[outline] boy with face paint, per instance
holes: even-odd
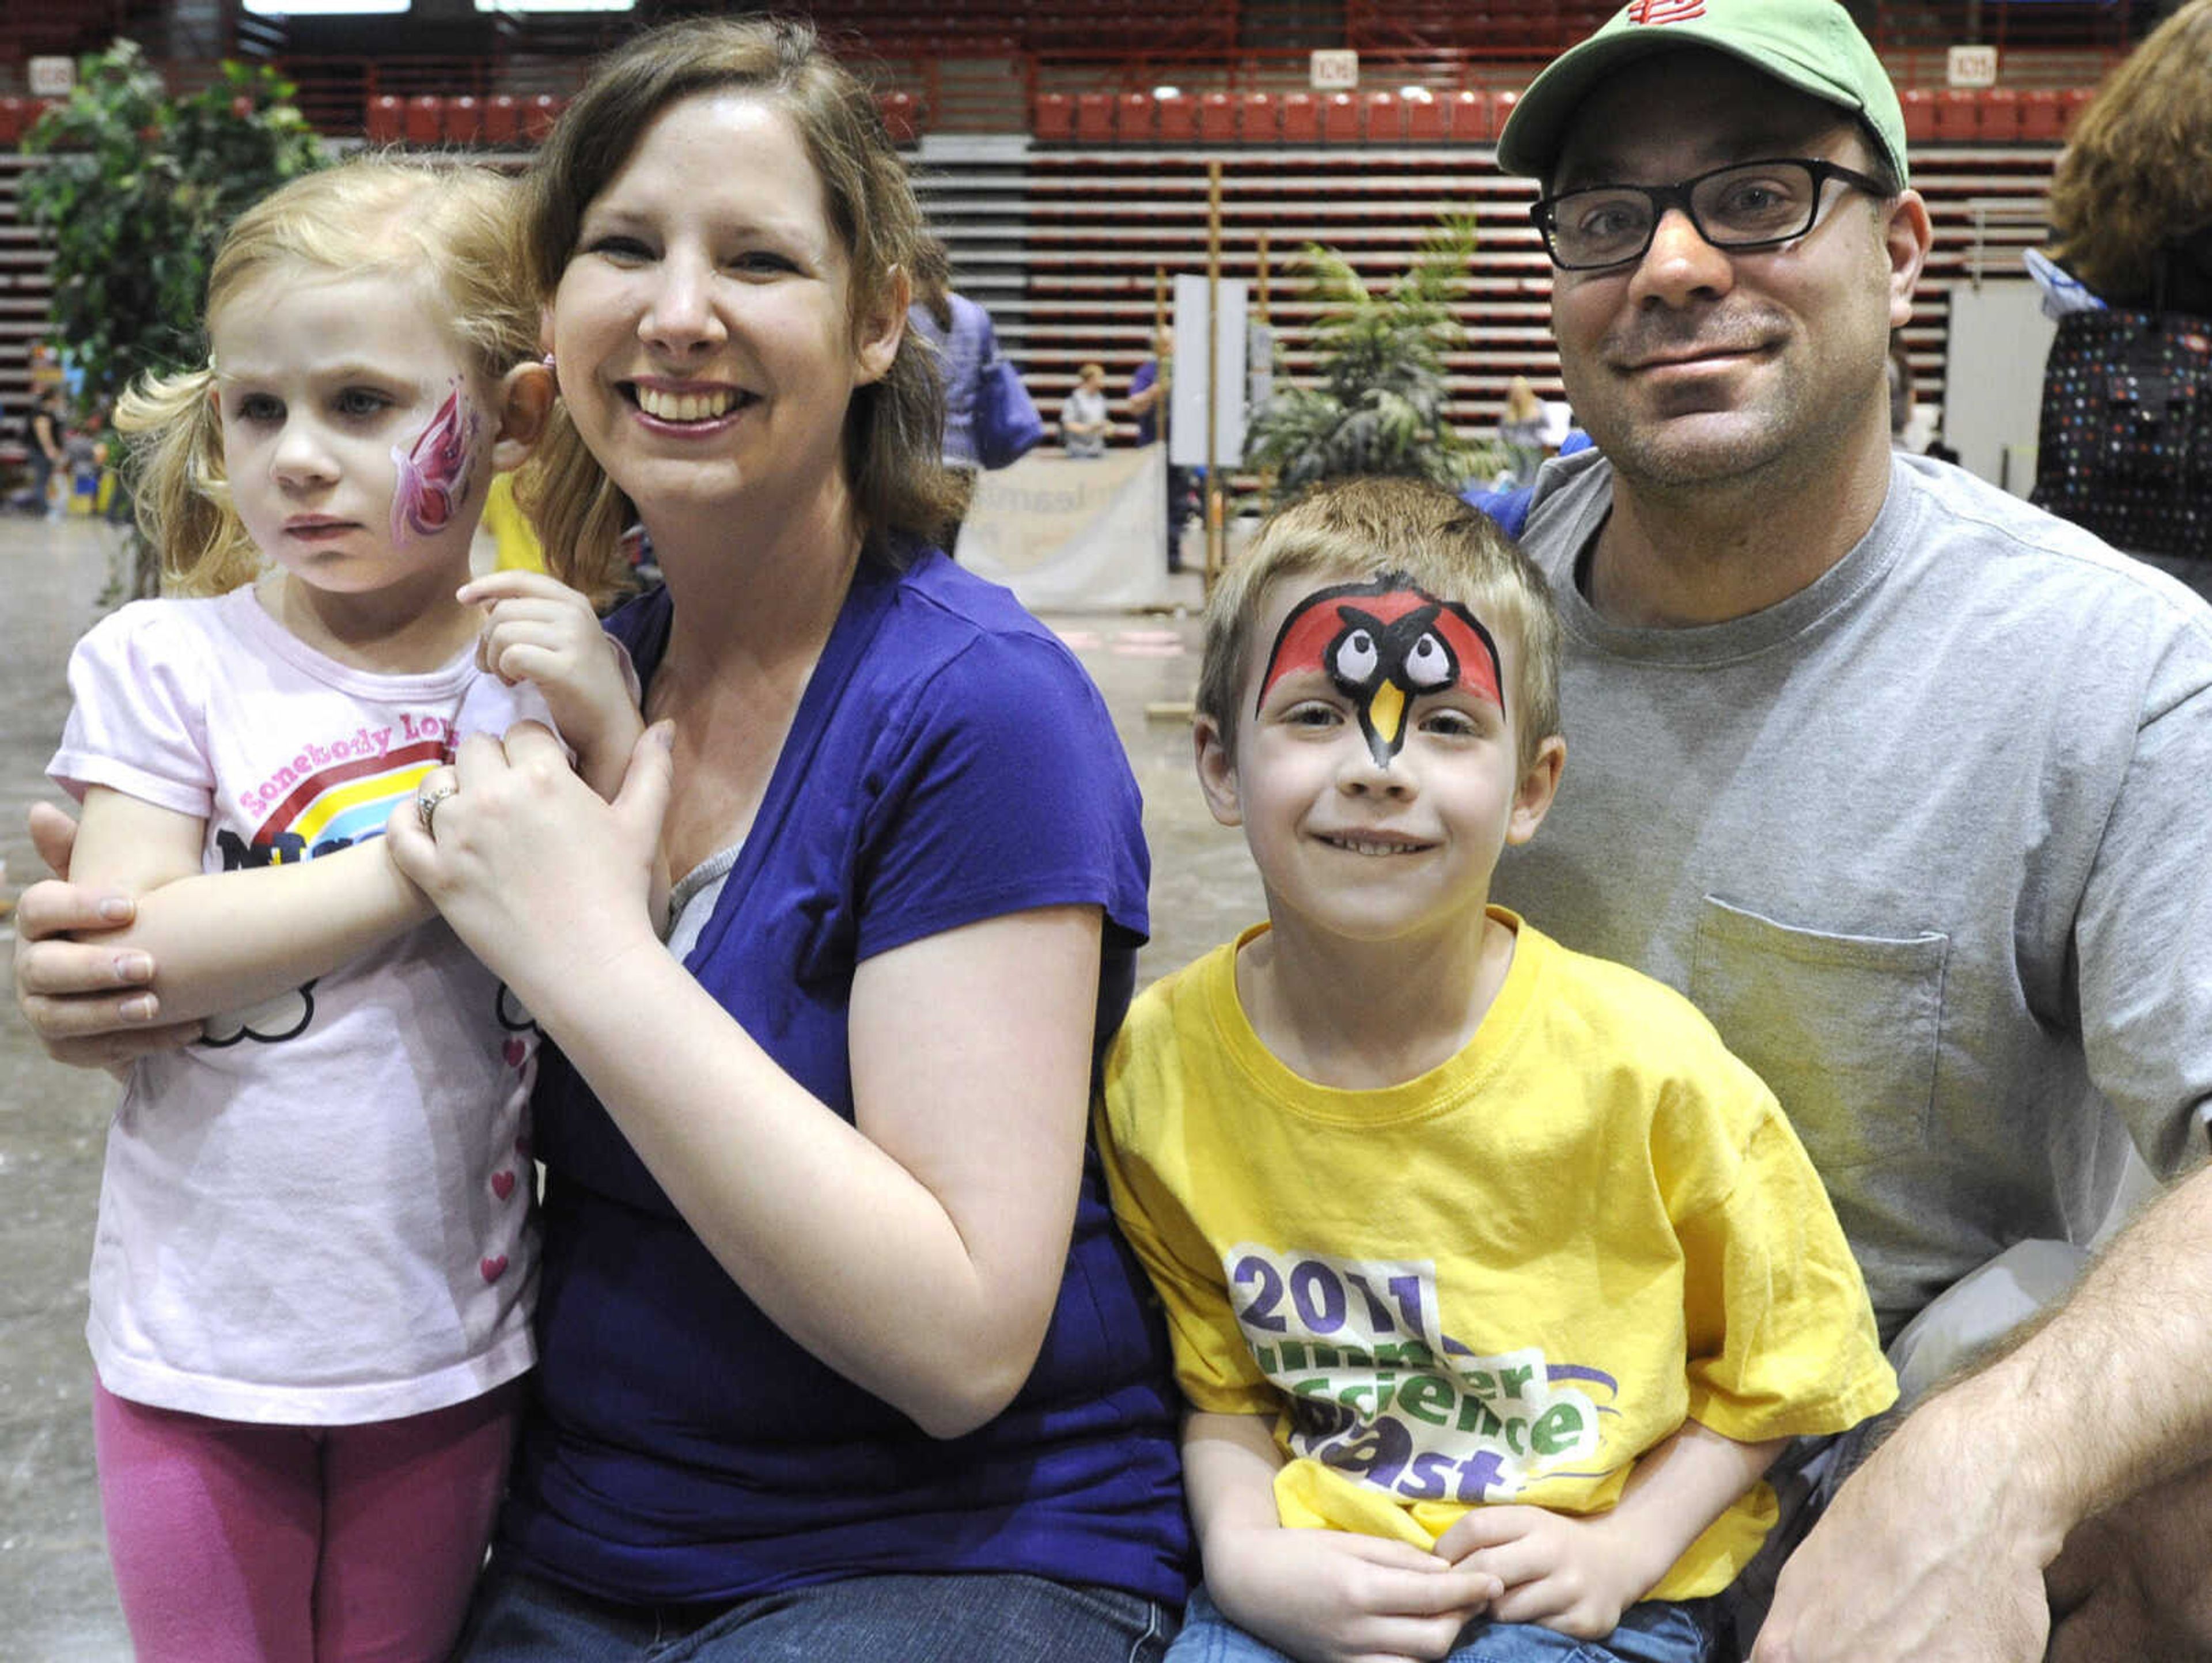
[[[1432,486],[1379,478],[1325,486],[1273,516],[1209,604],[1195,738],[1200,783],[1218,820],[1243,828],[1263,880],[1270,918],[1139,998],[1109,1061],[1097,1130],[1118,1215],[1164,1302],[1188,1415],[1183,1454],[1206,1578],[1170,1659],[1707,1657],[1713,1605],[1763,1539],[1775,1511],[1760,1475],[1785,1438],[1848,1429],[1893,1399],[1864,1290],[1816,1176],[1772,1096],[1680,996],[1630,970],[1568,951],[1487,898],[1499,852],[1534,835],[1557,788],[1556,626],[1545,583],[1492,522]]]

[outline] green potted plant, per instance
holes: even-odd
[[[119,39],[108,52],[83,58],[70,98],[46,112],[24,138],[21,149],[45,161],[25,173],[19,191],[26,215],[42,230],[52,251],[51,338],[82,373],[85,398],[104,404],[143,373],[171,373],[204,360],[200,318],[208,270],[223,231],[240,210],[283,181],[325,163],[321,143],[290,100],[295,89],[268,68],[222,64],[217,78],[201,90],[174,100],[135,43]],[[133,567],[122,588],[131,596],[151,593],[159,566],[133,534]]]
[[[1385,474],[1421,476],[1455,490],[1499,465],[1494,447],[1463,441],[1445,417],[1449,391],[1446,355],[1463,343],[1465,331],[1456,315],[1476,238],[1473,219],[1447,216],[1424,239],[1410,267],[1378,293],[1340,252],[1310,244],[1301,258],[1308,275],[1307,294],[1323,307],[1311,336],[1319,362],[1317,379],[1304,385],[1278,379],[1275,391],[1249,424],[1244,464],[1272,477],[1274,499],[1286,498],[1317,480],[1348,475]]]

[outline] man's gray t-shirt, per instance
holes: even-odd
[[[1558,803],[1530,845],[1508,853],[1494,896],[1571,947],[1626,962],[1686,992],[1776,1090],[1824,1178],[1866,1275],[1886,1342],[1937,1292],[2020,1239],[2087,1241],[2106,1215],[2130,1137],[2162,1176],[2203,1150],[2212,1058],[2212,610],[2175,582],[1953,467],[1899,455],[1884,509],[1863,542],[1808,588],[1754,616],[1707,628],[1634,629],[1606,622],[1578,592],[1574,567],[1611,507],[1611,466],[1594,453],[1547,468],[1522,540],[1552,580],[1563,613],[1562,712],[1569,757]]]

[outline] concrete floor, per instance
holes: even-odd
[[[89,1363],[82,1336],[86,1277],[106,1127],[119,1089],[106,1076],[57,1067],[46,1059],[6,1000],[0,1004],[0,1658],[31,1663],[111,1663],[130,1656],[104,1550],[94,1483],[88,1411]],[[1141,964],[1147,980],[1184,963],[1259,915],[1261,900],[1240,838],[1207,816],[1191,773],[1188,724],[1146,716],[1147,704],[1188,699],[1196,675],[1194,616],[1052,618],[1103,689],[1146,797],[1146,821],[1153,855],[1152,940]],[[0,851],[9,896],[40,871],[22,827],[29,802],[59,798],[42,772],[68,711],[64,671],[70,644],[96,618],[113,543],[106,528],[81,519],[52,524],[13,515],[0,521]],[[1198,603],[1197,579],[1188,577],[1190,604]],[[13,936],[0,920],[0,952]]]

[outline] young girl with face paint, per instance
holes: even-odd
[[[210,275],[206,368],[140,385],[122,402],[118,426],[143,434],[141,518],[162,552],[169,597],[128,605],[93,628],[70,660],[74,707],[50,773],[84,804],[76,870],[136,896],[137,921],[117,947],[153,953],[165,1021],[201,1020],[198,1043],[135,1064],[109,1140],[90,1284],[96,1445],[105,1520],[123,1607],[141,1660],[441,1658],[453,1640],[502,1486],[537,1278],[526,1104],[536,1060],[532,1023],[391,862],[382,833],[393,812],[433,816],[459,736],[550,719],[594,782],[619,776],[640,726],[626,663],[580,596],[538,574],[469,583],[470,540],[492,476],[529,452],[553,395],[516,261],[513,187],[489,172],[366,161],[295,180],[240,217]]]
[[[1382,1656],[1506,1663],[1547,1658],[1700,1663],[1713,1643],[1711,1599],[1747,1562],[1773,1518],[1759,1476],[1787,1436],[1846,1429],[1894,1398],[1863,1285],[1817,1178],[1771,1095],[1671,989],[1557,944],[1488,899],[1500,854],[1534,835],[1559,779],[1556,622],[1543,580],[1489,519],[1425,483],[1376,478],[1325,486],[1273,516],[1210,602],[1198,700],[1197,768],[1214,816],[1243,830],[1267,893],[1268,921],[1139,995],[1109,1059],[1097,1130],[1117,1215],[1162,1296],[1187,1405],[1184,1472],[1206,1577],[1167,1663],[1264,1663]]]

